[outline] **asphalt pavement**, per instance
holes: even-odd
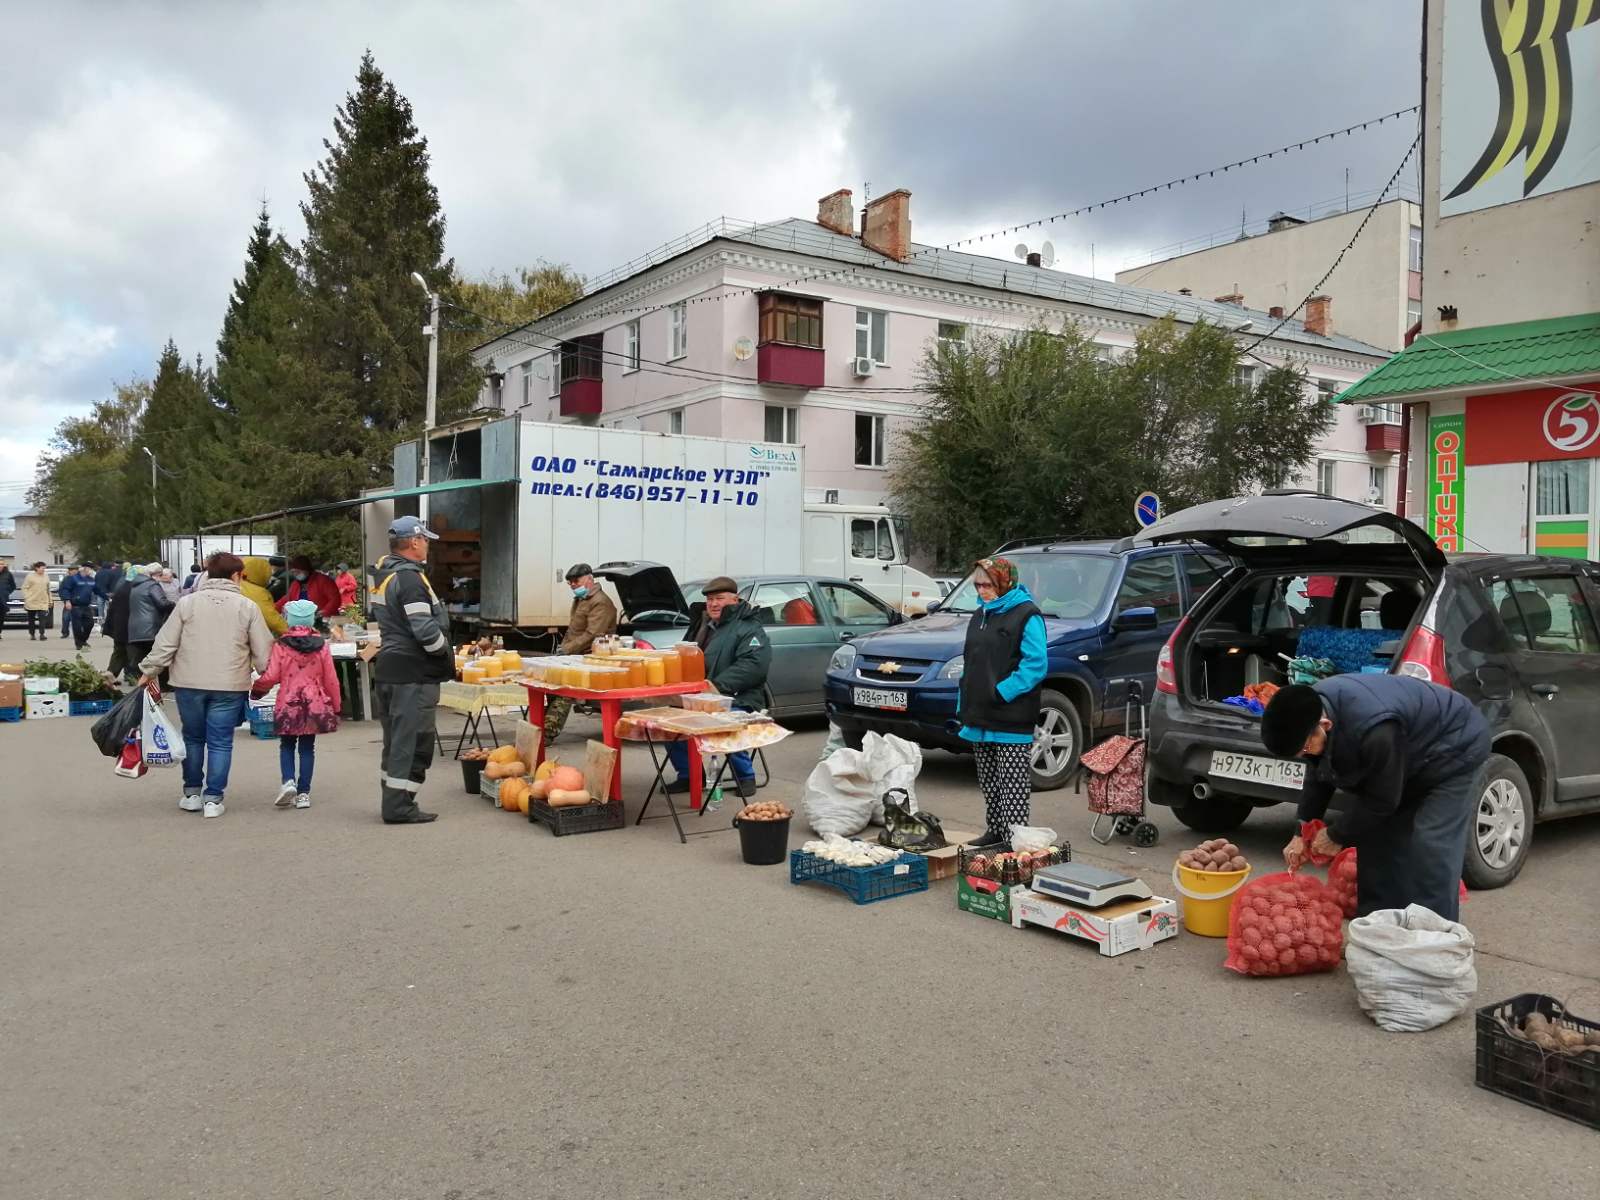
[[[898,1197],[1104,1194],[1204,1198],[1393,1196],[1485,1200],[1596,1194],[1596,1133],[1474,1087],[1471,1016],[1424,1035],[1385,1034],[1361,1014],[1346,973],[1252,981],[1223,970],[1224,943],[1189,935],[1109,960],[1083,942],[957,912],[952,879],[921,893],[859,908],[832,890],[789,884],[785,867],[744,866],[725,810],[690,821],[724,831],[678,843],[668,820],[631,824],[647,779],[644,751],[625,752],[626,830],[559,839],[464,792],[457,763],[438,762],[421,799],[442,816],[433,826],[387,827],[379,823],[377,726],[356,722],[321,740],[312,810],[275,810],[276,744],[239,735],[224,818],[179,812],[176,771],[118,780],[90,742],[87,718],[0,725],[0,1195],[10,1198],[343,1197]],[[1471,896],[1463,918],[1479,939],[1479,1003],[1541,990],[1600,1020],[1600,817],[1539,826],[1531,864],[1511,888]],[[1158,847],[1091,843],[1083,799],[1067,790],[1036,797],[1035,820],[1063,833],[1079,859],[1129,868],[1169,895],[1174,854],[1199,840],[1160,811]],[[982,808],[967,761],[931,753],[918,782],[919,802],[955,828],[973,828]],[[825,738],[814,722],[771,751],[772,795],[794,804]],[[1235,838],[1259,870],[1271,870],[1293,824],[1288,809],[1257,814]],[[577,715],[556,750],[578,759],[597,722]],[[12,629],[0,643],[0,662],[39,647]]]

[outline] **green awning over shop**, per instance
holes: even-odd
[[[1509,391],[1528,386],[1528,381],[1560,381],[1587,376],[1600,376],[1600,313],[1443,332],[1419,336],[1411,345],[1337,396],[1339,403],[1372,403],[1422,399],[1453,390],[1501,385]]]
[[[434,482],[430,484],[375,493],[349,499],[275,510],[202,527],[201,532],[205,533],[229,530],[291,517],[317,515],[372,503],[459,490],[516,483],[516,478],[492,479],[463,478]]]

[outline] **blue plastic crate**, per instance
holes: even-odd
[[[23,718],[23,709],[19,706],[9,707],[0,708],[0,723],[20,722]]]
[[[101,700],[69,700],[69,716],[95,716],[105,714],[111,710],[116,701],[109,699]]]
[[[869,867],[850,867],[834,863],[796,848],[790,852],[790,878],[793,885],[812,881],[840,889],[858,905],[928,890],[927,862],[924,856],[906,854],[891,862]]]
[[[277,737],[274,728],[275,708],[266,708],[252,707],[249,711],[249,722],[252,735],[260,739],[273,739]]]

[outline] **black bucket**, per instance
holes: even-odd
[[[459,760],[462,771],[465,791],[472,796],[480,793],[481,776],[488,761],[481,759],[470,759],[464,758]]]
[[[742,857],[745,863],[755,865],[772,865],[784,862],[787,858],[789,829],[791,818],[786,817],[778,820],[740,820],[736,815],[732,821],[739,831]]]

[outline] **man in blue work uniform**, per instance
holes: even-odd
[[[63,619],[64,631],[70,629],[77,650],[86,649],[94,625],[96,606],[96,594],[94,580],[95,565],[90,561],[81,565],[76,572],[66,575],[58,586],[58,596],[63,603]]]

